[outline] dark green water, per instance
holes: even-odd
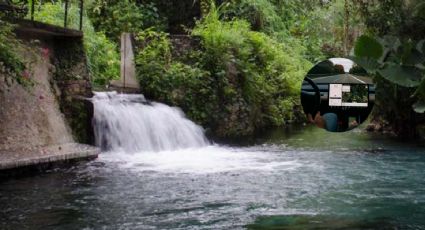
[[[258,140],[256,145],[242,147],[210,146],[204,148],[154,153],[103,153],[96,161],[79,163],[68,169],[56,169],[44,174],[0,182],[0,229],[241,229],[245,228],[260,229],[425,229],[425,149],[416,143],[403,143],[380,137],[374,137],[354,131],[347,133],[330,133],[310,127],[299,130],[274,132]]]

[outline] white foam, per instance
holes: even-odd
[[[99,160],[116,164],[120,167],[133,170],[187,173],[211,173],[244,170],[260,170],[264,171],[281,170],[290,170],[301,165],[295,161],[277,158],[275,153],[271,152],[257,151],[253,149],[243,148],[234,149],[210,144],[206,138],[202,128],[186,118],[180,109],[156,102],[148,103],[142,95],[131,95],[111,93],[96,93],[92,100],[94,104],[94,121],[96,141],[97,145],[108,151],[100,155]]]
[[[118,94],[114,92],[109,93],[96,93],[92,100],[94,105],[94,125],[96,141],[97,146],[101,146],[103,150],[122,151],[128,153],[133,152],[142,152],[163,151],[206,146],[210,144],[205,137],[203,128],[184,117],[184,113],[178,108],[155,102],[149,103],[144,99],[143,95],[136,95]]]
[[[259,151],[251,151],[247,149],[234,149],[212,145],[207,147],[197,148],[192,148],[172,151],[150,152],[143,152],[130,154],[123,152],[110,152],[101,154],[99,160],[107,162],[116,162],[120,167],[138,171],[151,171],[181,173],[212,173],[247,170],[271,171],[280,170],[291,170],[299,167],[301,164],[295,160],[290,159],[286,160],[274,153]]]

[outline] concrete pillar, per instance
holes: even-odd
[[[141,89],[139,83],[136,77],[136,73],[134,59],[134,55],[132,41],[130,33],[123,33],[121,36],[121,69],[120,80],[115,80],[111,82],[111,86],[115,87],[122,88]]]

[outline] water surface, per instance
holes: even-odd
[[[417,144],[396,142],[385,138],[371,136],[355,131],[333,134],[311,127],[304,127],[288,132],[281,130],[259,140],[255,145],[242,147],[213,145],[205,147],[171,151],[133,153],[103,152],[96,161],[82,162],[67,169],[56,169],[44,174],[0,182],[0,225],[2,229],[164,229],[236,229],[240,228],[265,229],[303,229],[310,228],[327,229],[378,228],[382,229],[407,228],[416,229],[425,228],[425,149]]]

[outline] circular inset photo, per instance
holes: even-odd
[[[375,86],[372,79],[364,69],[349,59],[343,58],[331,58],[315,65],[308,73],[303,82],[301,92],[301,102],[305,113],[309,122],[316,125],[317,127],[325,129],[332,132],[342,132],[350,130],[358,126],[367,119],[373,107],[375,99]]]

